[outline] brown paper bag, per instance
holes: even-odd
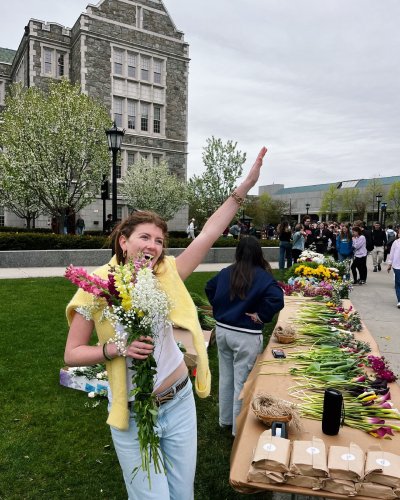
[[[247,480],[251,482],[255,482],[269,484],[285,483],[285,478],[283,473],[273,471],[269,471],[261,469],[258,469],[251,465],[248,474]]]
[[[344,446],[331,446],[329,450],[328,459],[329,478],[355,481],[360,481],[364,475],[364,471],[365,453],[359,446],[351,442],[348,447]]]
[[[366,460],[364,481],[392,487],[396,488],[400,488],[400,456],[392,453],[382,451],[376,447],[371,447],[367,454]]]
[[[289,473],[285,474],[286,484],[296,486],[302,487],[314,490],[320,490],[322,485],[321,484],[322,479],[321,478],[305,476],[293,474],[289,472]]]
[[[392,500],[396,498],[396,494],[395,494],[393,489],[389,487],[378,484],[367,482],[363,482],[365,483],[360,483],[356,484],[357,495],[370,497],[376,499]]]
[[[254,455],[252,464],[255,468],[283,473],[289,471],[290,445],[290,440],[274,436],[272,436],[271,430],[266,430],[260,435]]]
[[[312,441],[298,441],[300,440],[293,441],[293,446],[290,464],[290,472],[299,475],[315,477],[327,477],[328,475],[326,450],[324,442],[320,438],[313,437]]]
[[[321,480],[322,486],[322,490],[328,491],[334,493],[340,494],[348,496],[355,496],[357,493],[355,482],[353,481],[341,479],[332,479],[328,478]]]

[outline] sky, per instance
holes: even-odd
[[[188,148],[188,177],[203,173],[202,151],[211,136],[236,142],[239,150],[247,154],[246,170],[253,162],[260,148],[265,145],[268,150],[258,185],[283,184],[287,187],[383,176],[400,175],[400,28],[400,2],[395,0],[240,0],[163,0],[177,28],[184,33],[190,48]],[[57,22],[70,28],[89,2],[82,0],[13,0],[12,9],[0,8],[0,47],[16,49],[22,37],[24,26],[30,18]]]

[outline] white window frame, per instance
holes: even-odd
[[[69,79],[69,51],[63,48],[57,47],[45,44],[41,44],[41,76],[57,79],[65,78]],[[63,64],[63,74],[61,75],[59,71],[59,66],[58,61],[60,56],[64,57]],[[50,64],[49,68],[45,68],[47,64]],[[46,60],[46,52],[49,56]]]
[[[112,56],[110,60],[111,66],[112,90],[112,116],[118,120],[119,126],[125,128],[127,134],[144,135],[158,137],[164,137],[165,133],[166,106],[165,99],[165,76],[166,60],[161,57],[156,57],[152,54],[135,51],[128,48],[112,44]],[[128,102],[133,101],[136,107],[135,112],[134,128],[129,128]],[[144,109],[148,108],[147,120],[147,130],[142,130],[142,104]],[[114,99],[118,103],[118,98],[122,99],[122,115],[114,104]],[[133,72],[129,75],[129,67],[135,68],[135,78]],[[160,109],[160,120],[156,115],[156,109]],[[115,74],[115,62],[120,66]],[[145,76],[146,80],[142,80],[142,71],[146,72]],[[155,78],[155,74],[160,75]]]

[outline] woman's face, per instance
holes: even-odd
[[[152,223],[144,223],[138,225],[128,238],[123,235],[120,236],[119,243],[123,252],[127,254],[127,259],[135,259],[141,254],[148,258],[152,258],[152,268],[159,258],[163,250],[164,236],[163,232],[159,227]]]

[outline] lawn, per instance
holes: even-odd
[[[0,500],[41,499],[88,499],[93,498],[116,499],[127,498],[124,485],[106,421],[107,415],[107,403],[105,399],[93,401],[85,393],[59,386],[59,370],[63,365],[63,354],[67,331],[65,316],[65,306],[75,290],[74,286],[62,278],[39,278],[35,279],[0,280],[0,293],[2,304],[0,311],[1,334],[0,339],[0,381],[1,385],[0,406]],[[213,377],[211,396],[205,400],[196,399],[198,418],[198,436],[199,444],[195,491],[195,500],[251,499],[270,498],[270,495],[240,495],[229,486],[229,461],[232,437],[218,426],[218,363],[216,345],[209,348],[210,365]],[[203,294],[204,284],[215,273],[194,273],[187,281],[188,290]],[[266,336],[272,330],[272,324],[266,327]]]

